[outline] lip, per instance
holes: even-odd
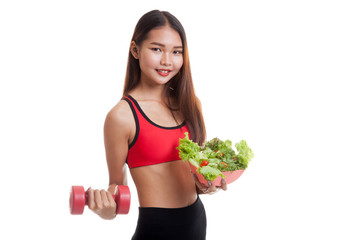
[[[172,70],[166,69],[156,69],[157,73],[160,75],[165,77],[169,75],[171,71]]]

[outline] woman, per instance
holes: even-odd
[[[107,115],[104,127],[104,137],[109,175],[109,191],[88,189],[89,208],[104,219],[111,219],[115,217],[116,204],[111,196],[114,192],[116,185],[126,185],[126,162],[138,192],[140,206],[138,224],[132,240],[145,239],[206,239],[206,217],[204,207],[197,194],[214,193],[219,189],[210,183],[206,185],[201,184],[191,172],[188,164],[180,160],[176,149],[179,139],[183,137],[185,132],[189,132],[192,140],[200,145],[204,144],[206,132],[199,101],[195,96],[190,69],[186,38],[184,30],[180,22],[171,13],[155,10],[145,14],[136,25],[130,46],[127,70],[124,87],[123,98]],[[221,189],[226,190],[227,186],[224,180]]]

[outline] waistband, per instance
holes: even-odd
[[[205,210],[203,204],[201,200],[198,196],[196,201],[192,204],[186,207],[178,208],[169,208],[147,207],[139,207],[139,217],[138,221],[147,224],[151,224],[174,225],[190,224],[197,218],[204,214]]]

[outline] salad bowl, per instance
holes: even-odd
[[[221,179],[224,178],[227,184],[229,184],[235,181],[241,176],[251,160],[254,156],[253,152],[247,144],[245,140],[241,140],[240,142],[235,144],[236,152],[232,147],[232,142],[229,140],[223,141],[218,138],[214,138],[210,141],[206,141],[204,146],[200,147],[197,143],[192,141],[189,137],[188,132],[185,132],[185,137],[179,139],[179,144],[177,148],[179,151],[179,156],[184,162],[188,162],[192,172],[195,174],[200,182],[206,185],[208,181],[217,186],[221,186]]]
[[[225,180],[227,184],[233,183],[235,181],[242,175],[245,170],[243,169],[239,170],[231,171],[222,171],[222,174],[225,175]],[[198,168],[190,163],[191,162],[188,162],[192,172],[193,172],[201,183],[206,185],[208,184],[203,175],[198,173]],[[221,178],[223,178],[219,175],[220,176],[217,176],[215,180],[212,181],[212,185],[213,184],[216,186],[221,186]]]

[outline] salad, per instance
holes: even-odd
[[[210,141],[206,141],[204,146],[202,148],[196,143],[189,139],[188,132],[186,132],[185,137],[179,140],[179,145],[177,148],[179,151],[179,156],[183,161],[187,161],[191,164],[196,167],[199,174],[202,174],[207,181],[213,181],[219,176],[225,179],[225,175],[221,172],[243,170],[247,168],[249,163],[254,156],[253,152],[247,144],[245,140],[242,140],[234,145],[238,152],[235,152],[232,147],[232,142],[229,140],[223,141],[218,138],[214,138]]]

